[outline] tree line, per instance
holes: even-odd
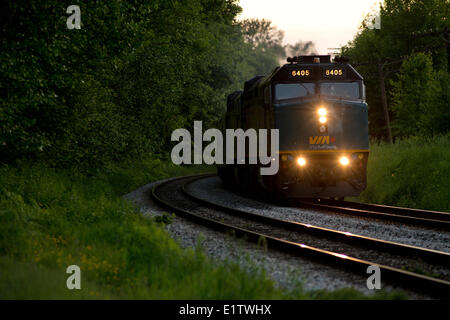
[[[446,0],[385,0],[380,6],[379,16],[381,24],[379,29],[374,28],[375,16],[369,13],[363,21],[359,32],[350,43],[342,48],[342,53],[350,57],[351,62],[357,65],[357,70],[364,76],[367,89],[367,100],[369,107],[369,125],[371,137],[375,139],[386,139],[388,134],[386,118],[383,111],[381,83],[384,82],[388,109],[388,117],[394,138],[413,136],[430,136],[438,134],[446,134],[449,130],[450,116],[449,101],[450,84],[449,67],[450,41],[449,30],[450,2]]]
[[[288,46],[282,44],[283,32],[276,29],[269,21],[252,19],[238,22],[237,17],[241,10],[236,0],[147,0],[124,1],[117,0],[71,1],[70,5],[79,5],[81,13],[81,29],[68,30],[66,6],[57,0],[41,1],[35,0],[19,1],[7,0],[0,13],[1,34],[0,67],[0,163],[11,163],[19,159],[43,160],[53,166],[94,168],[129,157],[165,156],[170,140],[170,134],[176,128],[191,128],[194,119],[203,121],[206,126],[213,125],[224,112],[227,94],[242,87],[244,81],[255,75],[269,72],[289,53],[299,54],[314,50],[313,44],[309,42]]]

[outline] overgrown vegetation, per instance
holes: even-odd
[[[366,202],[442,211],[450,212],[450,199],[448,193],[450,189],[450,162],[450,135],[427,138],[419,138],[415,137],[396,141],[395,145],[373,142],[370,147],[370,153],[368,167],[368,188],[360,195],[359,200]]]

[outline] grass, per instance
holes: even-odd
[[[122,195],[148,182],[172,176],[203,172],[205,168],[179,167],[155,160],[129,162],[121,166],[110,167],[89,176],[74,171],[53,169],[41,164],[23,163],[17,166],[0,166],[0,299],[311,299],[367,299],[364,295],[352,289],[333,291],[304,291],[300,282],[294,290],[287,291],[279,289],[258,267],[246,270],[231,262],[216,262],[207,258],[201,249],[182,249],[168,234],[162,226],[164,219],[155,220],[143,217],[131,203],[123,199]],[[66,268],[73,263],[81,268],[81,290],[67,290],[66,285]],[[372,298],[399,298],[404,296],[393,293],[378,292]]]
[[[450,135],[430,138],[412,138],[396,141],[394,145],[372,143],[368,166],[368,187],[357,200],[364,202],[427,209],[449,212],[450,208]]]

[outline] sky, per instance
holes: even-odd
[[[255,18],[271,20],[273,25],[277,26],[278,29],[285,31],[284,42],[294,44],[299,40],[304,41],[313,41],[319,54],[327,54],[332,51],[327,48],[338,48],[345,44],[352,39],[357,32],[363,18],[366,14],[378,8],[380,0],[240,0],[240,6],[244,9],[238,19]]]

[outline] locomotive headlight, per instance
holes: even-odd
[[[318,114],[321,116],[325,116],[327,114],[327,110],[324,108],[322,107],[318,109]]]
[[[297,162],[299,166],[303,166],[302,167],[306,165],[306,159],[302,157],[298,157],[300,158],[297,158]]]
[[[341,165],[346,166],[349,164],[349,160],[348,157],[344,156],[340,158],[339,161]]]
[[[321,116],[319,119],[319,122],[323,124],[327,122],[327,118],[325,116]]]

